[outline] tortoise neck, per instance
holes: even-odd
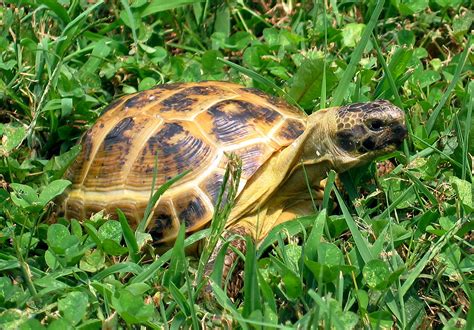
[[[338,172],[342,172],[350,168],[357,160],[338,147],[334,142],[337,127],[336,108],[328,108],[315,112],[308,117],[306,136],[304,138],[301,159],[305,165],[317,165],[328,170],[332,169]]]
[[[315,164],[324,161],[330,161],[330,160],[334,147],[331,141],[330,133],[332,129],[331,125],[334,123],[333,113],[330,109],[323,109],[312,114],[308,117],[307,130],[304,137],[301,160],[306,164]]]

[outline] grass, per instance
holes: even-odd
[[[20,2],[9,0],[0,9],[0,296],[0,327],[29,329],[125,327],[174,328],[184,327],[299,328],[474,328],[473,287],[473,211],[472,160],[474,142],[472,111],[474,101],[472,24],[474,17],[472,2],[435,0],[343,2],[329,1],[198,1],[194,0],[90,2],[53,0]],[[318,213],[277,226],[258,247],[249,240],[244,259],[244,288],[233,301],[218,284],[219,272],[211,276],[214,299],[206,304],[199,299],[206,283],[203,272],[229,211],[228,206],[220,207],[211,226],[186,238],[182,230],[173,249],[158,255],[151,245],[150,236],[142,226],[134,231],[123,216],[116,222],[99,213],[90,219],[47,221],[56,210],[54,201],[70,184],[61,177],[79,151],[78,139],[113,99],[166,82],[227,80],[258,88],[286,99],[308,113],[327,106],[385,98],[404,108],[410,134],[402,149],[388,156],[395,167],[389,174],[377,176],[375,164],[341,175],[345,192],[336,191],[332,172]],[[185,256],[184,249],[207,237],[214,237],[200,258]],[[216,266],[223,265],[224,248],[215,257]],[[152,200],[158,198],[166,187],[156,187]]]

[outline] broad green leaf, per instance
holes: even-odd
[[[118,243],[120,243],[120,242],[122,238],[122,230],[120,222],[114,220],[110,220],[102,224],[98,230],[98,234],[99,238],[103,240],[108,239],[112,240]]]
[[[45,166],[45,171],[49,171],[53,172],[52,179],[58,179],[62,177],[67,168],[71,165],[81,151],[82,147],[81,145],[77,145],[72,147],[69,151],[65,152],[58,156],[51,158]]]
[[[285,290],[284,290],[289,299],[297,299],[301,295],[303,290],[301,281],[299,276],[291,269],[286,265],[280,261],[275,258],[272,258],[273,263],[279,270],[281,274],[281,278],[283,282]]]
[[[222,72],[224,65],[221,61],[218,61],[218,58],[223,56],[222,55],[219,51],[215,50],[209,50],[205,52],[204,52],[201,59],[202,64],[204,71],[213,74],[217,73]]]
[[[155,313],[154,305],[144,303],[144,299],[142,294],[135,294],[131,292],[126,288],[119,291],[119,293],[112,297],[112,306],[119,314],[128,324],[134,324],[143,323],[149,321]]]
[[[321,95],[322,83],[322,77],[324,69],[324,61],[321,59],[306,59],[301,65],[293,78],[289,92],[290,96],[299,103],[302,108],[307,109],[314,109],[314,100],[318,100]],[[326,90],[331,91],[335,86],[336,78],[333,72],[328,68],[326,68]]]
[[[3,329],[17,329],[30,318],[29,313],[26,312],[19,309],[15,309],[11,308],[13,309],[4,309],[0,314],[0,328]]]
[[[13,202],[18,206],[24,208],[31,206],[38,206],[39,204],[38,198],[37,194],[35,190],[29,186],[21,184],[16,183],[12,183],[10,186],[13,190],[10,195]]]
[[[343,255],[339,248],[334,244],[330,243],[322,242],[319,244],[318,253],[318,262],[325,264],[329,266],[339,265],[343,264]]]
[[[58,300],[58,307],[59,311],[66,320],[73,324],[78,324],[85,315],[87,310],[88,304],[88,296],[84,292],[78,291],[74,291],[69,293],[63,298]]]
[[[336,280],[336,279],[338,275],[338,271],[333,270],[332,267],[307,259],[306,258],[305,263],[306,267],[311,271],[315,279],[322,282],[323,283],[328,283],[333,281]]]
[[[420,12],[426,9],[429,5],[429,0],[392,0],[392,3],[398,8],[399,12],[403,15],[412,15],[416,13]]]
[[[231,27],[230,26],[231,23],[230,12],[228,5],[224,3],[223,5],[219,6],[215,14],[214,32],[218,32],[223,33],[226,38],[228,38],[230,34]]]
[[[371,313],[370,312],[369,317],[371,326],[375,329],[384,329],[388,330],[393,328],[393,320],[391,314],[385,311],[376,311]]]
[[[52,182],[47,185],[41,192],[39,196],[39,200],[38,200],[41,205],[44,206],[56,197],[63,193],[64,191],[71,183],[70,181],[62,179],[60,179]]]
[[[127,248],[122,246],[114,240],[110,239],[104,239],[102,242],[102,248],[104,252],[110,255],[115,256],[119,256],[123,255],[128,252]]]
[[[203,1],[205,0],[169,0],[165,1],[161,0],[152,0],[149,4],[144,10],[141,15],[143,17],[160,12],[172,9],[191,4],[198,3]]]
[[[386,262],[376,259],[370,261],[364,266],[363,271],[363,276],[367,284],[371,289],[382,290],[387,288],[387,280],[390,275],[389,269]]]
[[[356,46],[360,40],[364,29],[366,27],[365,24],[353,23],[347,23],[342,29],[342,41],[344,46],[352,48]]]
[[[138,88],[140,92],[141,91],[142,91],[150,89],[157,85],[157,81],[153,78],[151,77],[147,77],[140,81]]]
[[[461,0],[435,0],[435,2],[439,5],[444,8],[449,8],[447,7],[455,8],[462,4],[463,1]]]
[[[70,234],[68,229],[64,225],[60,224],[53,224],[48,228],[47,237],[47,241],[50,248],[57,253],[61,254],[65,252],[65,250],[79,243],[79,239],[75,236]]]
[[[453,185],[463,205],[469,212],[473,212],[474,210],[474,195],[473,193],[474,187],[471,182],[466,181],[454,176],[452,176],[451,178],[450,176],[450,181]]]
[[[94,249],[96,250],[91,250],[87,251],[81,259],[80,262],[79,267],[83,270],[88,272],[95,273],[101,269],[105,267],[105,256],[101,249]]]
[[[0,156],[8,156],[10,152],[19,146],[23,141],[26,137],[26,131],[25,127],[21,126],[14,125],[8,124],[0,124],[0,142],[1,140],[0,149]]]

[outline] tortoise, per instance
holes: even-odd
[[[339,173],[368,162],[379,156],[396,150],[406,135],[403,111],[387,101],[379,100],[319,110],[308,116],[303,111],[259,90],[228,82],[208,81],[196,83],[180,83],[159,85],[152,89],[123,97],[107,107],[96,123],[82,138],[83,150],[65,175],[73,183],[64,202],[65,217],[83,219],[101,210],[113,215],[119,207],[125,214],[132,225],[136,226],[143,216],[150,194],[156,156],[158,165],[156,180],[157,187],[186,170],[191,171],[165,192],[157,203],[149,220],[147,227],[157,245],[168,245],[174,241],[181,223],[185,224],[188,234],[210,224],[226,167],[227,154],[234,153],[242,160],[242,170],[235,203],[226,225],[229,230],[243,230],[259,242],[278,224],[314,212],[307,183],[311,185],[313,197],[321,199],[324,181],[329,170],[333,169]]]

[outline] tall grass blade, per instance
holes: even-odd
[[[221,288],[219,285],[212,281],[211,280],[210,284],[215,294],[217,300],[220,305],[225,309],[230,312],[233,317],[239,322],[239,324],[242,329],[248,329],[247,323],[240,317],[240,314],[238,310],[236,310],[232,303],[225,293]]]
[[[225,227],[227,220],[234,205],[235,199],[237,195],[239,187],[242,168],[242,164],[241,159],[234,154],[230,154],[228,157],[228,161],[218,197],[210,227],[210,235],[204,246],[199,262],[198,271],[196,278],[196,283],[201,283],[204,274],[205,268],[208,263],[212,253],[214,252],[217,246]]]
[[[356,222],[355,222],[339,192],[335,188],[334,191],[339,204],[339,206],[343,212],[344,218],[354,239],[357,249],[360,254],[365,262],[371,261],[374,257],[371,252],[370,248],[370,244],[362,235],[357,226]]]
[[[133,14],[128,3],[128,0],[119,0],[122,5],[125,11],[127,19],[124,20],[128,21],[126,23],[130,28],[132,32],[133,43],[135,50],[135,56],[137,60],[139,59],[138,44],[137,29],[137,25]],[[120,16],[123,17],[123,15]]]
[[[441,110],[450,96],[451,96],[454,88],[459,80],[469,54],[473,53],[472,52],[472,37],[470,36],[467,42],[467,45],[461,54],[459,61],[452,79],[441,99],[437,106],[433,111],[426,124],[426,130],[428,135],[430,134],[435,124],[437,118]]]
[[[144,10],[141,15],[143,17],[160,12],[168,10],[175,9],[179,7],[196,3],[202,2],[205,0],[169,0],[165,1],[161,0],[152,0]]]
[[[153,209],[161,196],[175,183],[191,171],[188,170],[179,174],[166,182],[158,188],[156,192],[154,192],[148,203],[146,208],[142,219],[137,228],[137,232],[141,233],[145,232],[146,226]]]
[[[136,263],[138,263],[138,262],[140,258],[139,253],[139,249],[137,241],[135,236],[124,213],[119,209],[116,209],[119,221],[121,225],[122,230],[125,242],[129,250],[129,256],[132,261]]]
[[[216,58],[220,61],[253,79],[258,82],[266,86],[276,92],[280,96],[286,99],[290,103],[295,106],[299,107],[298,102],[292,97],[270,80],[266,78],[254,71],[232,62],[221,58]]]
[[[332,101],[330,106],[337,106],[341,105],[344,100],[344,97],[349,89],[349,85],[354,76],[358,64],[363,54],[365,48],[376,25],[379,16],[383,8],[385,0],[378,0],[375,8],[365,29],[357,46],[352,54],[350,62],[345,71],[342,78],[337,87]]]
[[[250,237],[246,237],[246,249],[244,271],[244,300],[242,316],[249,317],[252,312],[258,310],[262,310],[258,278],[258,269],[256,255],[255,245]]]
[[[474,104],[474,83],[472,80],[468,85],[468,93],[467,110],[466,119],[464,123],[464,129],[465,129],[462,147],[462,175],[461,177],[464,181],[466,178],[468,172],[471,178],[472,183],[472,175],[469,171],[469,165],[468,163],[469,159],[468,155],[471,129],[472,117],[472,112]]]
[[[425,255],[420,259],[416,265],[407,276],[405,281],[400,289],[400,293],[402,297],[405,295],[412,286],[428,263],[439,254],[444,247],[449,243],[451,239],[462,226],[466,221],[466,219],[462,218],[455,223],[451,229],[438,239],[438,241],[431,245]]]
[[[172,250],[169,250],[163,254],[159,257],[151,264],[147,267],[139,274],[129,281],[130,284],[144,282],[150,280],[163,265],[170,260],[172,254]],[[190,246],[205,238],[209,236],[211,230],[205,229],[191,235],[185,240],[184,245],[186,247]]]
[[[71,19],[70,19],[69,15],[63,5],[59,4],[56,0],[39,0],[38,2],[43,4],[46,6],[58,16],[63,22],[63,23],[67,24],[69,23]]]

